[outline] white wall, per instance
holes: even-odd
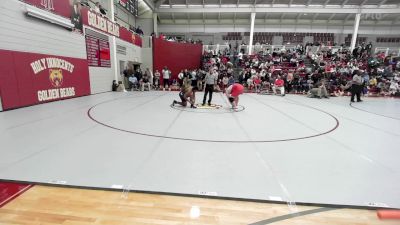
[[[142,63],[141,67],[143,71],[147,68],[149,68],[152,72],[153,70],[153,49],[151,48],[142,48]]]
[[[119,17],[115,17],[117,23],[125,27],[125,28],[129,28],[129,25],[136,26],[136,20],[135,16],[129,13],[120,6],[118,5],[120,4],[116,4],[115,10],[115,14],[119,15],[117,16]]]
[[[148,11],[148,12],[136,19],[136,27],[140,26],[141,30],[145,33],[143,34],[148,36],[152,34],[154,30],[153,21],[153,13],[150,11]]]
[[[121,69],[119,66],[119,62],[121,61],[125,62],[124,63],[126,67],[128,64],[128,62],[135,64],[141,64],[142,62],[142,48],[139,47],[122,40],[118,39],[116,39],[116,42],[117,46],[120,46],[125,48],[126,50],[126,54],[123,54],[117,53],[117,59],[118,63],[117,68],[117,74],[119,74],[120,75],[119,80],[121,80],[121,75],[123,71],[121,71]]]
[[[69,31],[64,28],[54,25],[45,21],[30,17],[25,16],[25,4],[17,0],[8,0],[6,1],[0,1],[0,7],[1,11],[0,18],[0,30],[2,31],[0,37],[0,49],[35,53],[42,54],[46,54],[77,58],[86,59],[86,48],[84,36],[79,33]]]

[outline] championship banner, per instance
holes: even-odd
[[[0,89],[3,106],[4,109],[9,109],[32,105],[86,95],[90,95],[90,85],[87,59],[81,59],[57,56],[21,52],[0,50]]]
[[[71,16],[71,7],[73,3],[76,0],[25,0],[23,1],[29,4],[46,10],[62,16],[68,18],[72,17]]]

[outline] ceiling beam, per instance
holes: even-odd
[[[348,20],[349,20],[352,15],[353,14],[348,14],[345,19],[343,23],[346,24]]]
[[[336,13],[334,13],[328,18],[328,22],[329,24],[331,20],[335,17]]]
[[[307,6],[311,5],[312,1],[313,0],[308,0],[308,2],[306,4]]]
[[[314,22],[318,16],[320,14],[318,13],[317,13],[313,16],[312,21],[313,22]]]
[[[291,6],[292,5],[294,0],[290,0],[289,5],[290,8]]]
[[[393,19],[392,26],[396,23],[400,21],[400,16],[398,16],[394,21]]]
[[[365,5],[368,1],[369,0],[365,0],[359,5],[361,6]]]
[[[341,6],[344,7],[347,3],[349,0],[344,0]]]
[[[166,0],[158,0],[154,3],[155,7],[155,8],[159,8],[161,4],[162,5]]]
[[[371,13],[379,14],[377,13],[386,14],[400,14],[400,8],[387,7],[383,8],[360,7],[353,6],[339,7],[328,7],[326,8],[314,7],[257,7],[250,6],[252,7],[226,7],[218,8],[220,7],[213,8],[209,7],[205,8],[179,8],[175,7],[171,8],[163,8],[157,9],[157,12],[164,13],[173,13],[171,12],[180,13],[219,13],[217,12],[226,13],[250,13],[254,12],[259,13],[315,13],[321,13],[319,14],[327,13],[331,14],[332,13],[352,14],[361,13]]]
[[[378,5],[378,7],[380,7],[388,1],[386,0],[382,0]]]
[[[324,4],[324,8],[325,7],[329,4],[330,0],[326,0]]]

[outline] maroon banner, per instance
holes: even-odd
[[[99,14],[84,7],[81,11],[82,18],[83,24],[96,29],[98,30],[117,37],[120,37],[120,28],[118,24],[114,23],[107,18]]]
[[[75,29],[82,30],[82,24],[114,36],[121,38],[121,39],[138,46],[142,47],[142,40],[140,36],[131,32],[125,28],[118,25],[119,24],[114,23],[106,17],[93,11],[86,7],[82,7],[77,0],[25,0],[25,2],[40,8],[45,9],[54,13],[71,19],[71,22],[75,25]]]
[[[69,18],[71,17],[71,11],[72,13],[71,7],[74,0],[24,0],[25,2],[40,8],[45,9],[59,15]]]
[[[125,28],[124,27],[120,27],[120,39],[121,39],[130,43],[131,43],[140,47],[142,47],[142,39],[139,35],[135,34],[134,34]]]
[[[69,98],[86,95],[90,95],[90,86],[88,66],[86,59],[80,59],[65,57],[30,53],[2,50],[0,50],[0,93],[3,105],[3,109],[10,109]]]

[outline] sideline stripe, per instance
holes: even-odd
[[[31,185],[31,184],[27,186],[11,196],[6,199],[2,202],[0,204],[0,208],[4,206],[8,203],[16,198],[32,187],[35,185]]]
[[[350,107],[351,107],[358,110],[368,113],[383,117],[384,117],[396,120],[400,120],[400,118],[388,116],[381,114],[376,113],[366,110],[353,106],[352,102],[351,104],[350,102]]]
[[[254,223],[248,224],[251,225],[260,225],[271,224],[277,222],[294,218],[312,214],[324,212],[329,211],[336,210],[339,208],[318,208],[316,209],[308,210],[300,212],[288,214],[272,218],[264,220]]]

